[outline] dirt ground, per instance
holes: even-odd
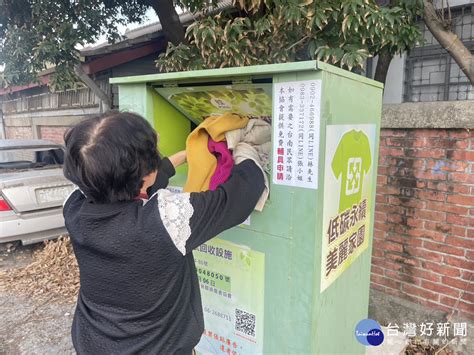
[[[7,293],[0,285],[0,354],[75,354],[70,337],[70,329],[75,305],[61,304],[47,300],[39,302],[31,299],[28,295]],[[42,243],[30,246],[18,247],[11,251],[13,245],[5,244],[0,244],[0,272],[12,268],[17,268],[28,265],[32,259],[32,252],[42,247]]]

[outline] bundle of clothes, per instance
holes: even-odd
[[[266,121],[259,119],[252,119],[231,113],[227,113],[220,116],[212,116],[206,119],[189,135],[186,145],[188,168],[188,179],[183,191],[190,192],[196,192],[210,190],[214,190],[229,178],[234,164],[238,164],[245,159],[252,159],[262,170],[265,180],[265,189],[256,206],[255,210],[262,211],[269,194],[269,186],[267,174],[269,170],[269,164],[271,145],[271,125]]]

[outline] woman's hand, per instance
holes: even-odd
[[[175,168],[185,163],[186,161],[186,151],[184,150],[179,152],[178,152],[168,157],[168,158],[172,164]]]

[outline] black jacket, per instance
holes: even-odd
[[[64,215],[80,270],[80,289],[72,329],[73,344],[78,354],[189,354],[198,342],[204,329],[201,299],[192,250],[221,232],[243,222],[252,211],[264,188],[263,174],[253,161],[247,160],[234,167],[231,177],[215,191],[172,194],[163,188],[175,171],[168,159],[164,159],[155,183],[148,191],[151,195],[149,200],[139,200],[106,204],[94,204],[77,189],[67,200],[64,207]]]

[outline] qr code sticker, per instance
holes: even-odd
[[[255,338],[256,326],[256,317],[254,314],[235,308],[235,330],[242,333]]]

